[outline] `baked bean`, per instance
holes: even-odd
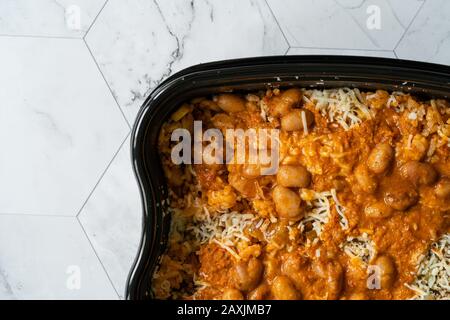
[[[271,278],[275,277],[278,274],[279,270],[280,261],[278,259],[272,258],[273,259],[268,259],[264,261],[264,273],[266,277]],[[279,225],[274,228],[275,231],[274,236],[281,234],[283,235],[282,231],[279,230],[283,229],[285,230],[286,229],[279,226],[281,225]],[[286,232],[283,233],[286,234]]]
[[[290,277],[294,276],[294,277],[300,273],[301,266],[305,263],[304,262],[301,257],[297,254],[293,253],[290,253],[283,262],[281,269],[282,273]]]
[[[261,278],[263,271],[263,264],[259,259],[255,258],[251,258],[248,262],[242,261],[238,262],[235,267],[233,274],[234,280],[233,284],[241,291],[249,291],[255,288],[258,284]]]
[[[396,210],[403,211],[418,203],[419,199],[418,193],[414,189],[401,186],[393,186],[390,190],[386,191],[384,195],[384,202],[390,207]]]
[[[367,217],[372,218],[385,218],[391,216],[393,212],[392,208],[384,203],[385,202],[376,202],[365,207],[364,212]]]
[[[283,261],[281,265],[281,273],[286,276],[289,277],[292,282],[298,287],[302,287],[305,283],[305,279],[303,271],[308,267],[308,261],[297,253],[293,252],[294,253],[289,253],[285,256]]]
[[[303,95],[302,91],[299,89],[295,88],[291,88],[284,91],[281,95],[281,99],[286,102],[291,106],[294,106],[300,103],[302,99]]]
[[[270,104],[269,107],[269,111],[270,115],[277,117],[280,117],[288,114],[291,110],[290,104],[281,99],[278,98],[274,98]]]
[[[211,118],[211,120],[214,126],[222,130],[235,128],[234,127],[235,125],[233,117],[225,113],[219,113],[217,114]]]
[[[300,293],[298,292],[293,284],[289,278],[285,276],[278,276],[273,280],[272,287],[272,295],[273,293],[275,299],[278,300],[299,300],[301,297]]]
[[[404,153],[406,157],[406,159],[411,160],[415,160],[419,161],[425,157],[427,152],[429,148],[429,143],[426,137],[425,137],[420,134],[416,134],[413,138],[409,147],[404,146]]]
[[[261,175],[261,168],[259,165],[255,164],[245,164],[244,166],[243,164],[242,174],[247,177],[252,178],[257,177]]]
[[[374,147],[370,153],[367,161],[367,165],[370,170],[378,174],[382,173],[387,170],[394,156],[394,149],[387,143],[379,143]]]
[[[243,294],[238,290],[233,288],[229,288],[225,290],[222,295],[222,300],[242,300],[244,299]]]
[[[316,274],[318,276],[324,280],[326,284],[325,288],[324,297],[330,300],[334,300],[338,299],[341,293],[343,285],[343,275],[344,275],[342,267],[338,262],[332,261],[326,262],[316,262],[313,266],[313,270]]]
[[[272,116],[279,117],[286,115],[290,112],[292,108],[298,106],[302,98],[302,94],[301,90],[293,88],[294,89],[289,89],[285,91],[279,96],[273,98],[269,106],[269,112]]]
[[[239,96],[234,94],[230,94],[224,93],[226,94],[221,94],[216,97],[215,101],[220,108],[226,112],[231,113],[233,113],[245,110],[245,100]]]
[[[355,177],[358,184],[364,192],[371,193],[371,194],[375,192],[377,188],[378,184],[378,183],[376,179],[371,172],[370,172],[365,164],[362,164],[358,165],[354,172]]]
[[[400,169],[400,173],[402,177],[408,180],[416,186],[433,184],[437,180],[438,176],[436,171],[431,164],[418,162],[419,161],[409,161],[403,165]]]
[[[300,165],[296,166],[286,165],[282,165],[279,169],[277,175],[277,183],[282,186],[287,187],[294,187],[303,188],[307,187],[310,183],[311,179],[311,175],[306,168]]]
[[[263,283],[256,288],[250,292],[249,292],[248,296],[247,296],[249,300],[262,300],[266,298],[270,290],[270,287],[265,283]]]
[[[393,259],[388,256],[384,255],[379,257],[378,257],[375,262],[375,266],[379,267],[379,272],[381,289],[386,289],[390,288],[393,284],[395,280],[396,276],[396,269]]]
[[[314,121],[314,115],[311,111],[304,109],[303,110],[299,109],[295,109],[285,115],[281,119],[281,128],[286,131],[299,131],[304,130],[304,126],[302,118],[304,116],[306,121],[305,121],[307,125],[307,129],[310,129]],[[304,113],[304,115],[301,114]]]
[[[273,189],[272,195],[276,210],[280,218],[297,219],[301,217],[303,212],[302,208],[300,207],[301,203],[301,199],[299,195],[295,192],[283,186],[278,185]]]
[[[450,179],[448,178],[442,178],[437,184],[435,188],[436,195],[441,198],[449,198],[450,196]]]

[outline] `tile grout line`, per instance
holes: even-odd
[[[408,32],[410,27],[413,23],[418,15],[422,9],[426,2],[426,0],[424,0],[417,11],[413,17],[410,22],[405,29],[405,30],[401,37],[398,41],[393,49],[393,50],[396,55],[396,53],[395,51],[405,36],[407,32]]]
[[[3,216],[18,216],[31,217],[29,216],[36,217],[52,217],[67,218],[71,218],[75,217],[73,215],[55,214],[42,214],[36,213],[38,214],[28,213],[22,213],[0,212],[0,217]]]
[[[16,35],[8,34],[0,34],[0,39],[1,37],[10,38],[28,38],[47,39],[55,39],[74,40],[79,40],[83,38],[79,36],[70,37],[68,36],[60,36],[40,35],[28,35],[20,34]]]
[[[121,150],[131,133],[131,131],[129,131],[125,137],[126,138],[122,141],[117,150],[114,154],[112,158],[109,162],[104,170],[101,174],[99,178],[86,199],[83,203],[81,207],[78,211],[75,217],[79,217],[79,216],[92,195],[95,191],[97,187],[100,183],[113,162],[116,158],[118,154]]]
[[[94,192],[108,170],[112,163],[115,159],[130,135],[132,131],[128,131],[125,137],[113,155],[112,159],[109,161],[106,167],[102,172],[99,178],[95,184],[92,190],[90,191],[88,196],[75,216],[71,215],[55,214],[44,214],[22,213],[10,213],[6,212],[4,213],[0,212],[0,216],[31,216],[54,217],[68,217],[66,218],[74,217],[78,217],[88,201]]]
[[[267,1],[268,0],[264,0],[264,1],[269,9],[269,10],[275,21],[279,29],[283,36],[284,40],[285,40],[287,45],[288,45],[288,49],[287,49],[288,51],[291,45],[286,36],[283,29],[282,29],[280,24],[278,20],[271,7]]]
[[[97,20],[99,16],[109,1],[110,0],[105,0],[105,2],[101,8],[86,31],[83,36],[82,39],[85,40],[85,38]]]
[[[121,294],[120,296],[112,280],[103,263],[100,258],[91,241],[84,227],[78,217],[78,216],[74,218],[78,221],[78,222],[91,247],[100,264],[106,275],[111,285],[119,300],[121,300]]]
[[[66,40],[82,39],[84,40],[90,30],[95,23],[101,12],[102,12],[109,0],[105,0],[104,4],[102,6],[99,11],[96,15],[91,23],[82,36],[60,36],[54,35],[56,36],[48,35],[42,35],[20,34],[16,34],[18,35],[10,34],[1,34],[0,32],[0,37],[8,37],[29,38],[34,38],[55,39],[68,39]]]
[[[126,122],[130,130],[132,129],[130,124],[123,111],[114,94],[102,71],[89,46],[85,39],[83,39],[83,41],[91,56],[96,66],[109,90],[117,106],[121,113],[123,118]]]

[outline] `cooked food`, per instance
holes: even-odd
[[[344,88],[317,90],[290,88],[285,90],[273,89],[249,94],[229,93],[194,99],[182,105],[162,127],[159,139],[159,151],[170,195],[164,210],[171,215],[172,223],[167,249],[154,273],[151,290],[158,299],[407,299],[450,299],[450,293],[450,102],[440,99],[423,99],[400,92],[362,92],[357,89]],[[264,129],[277,130],[278,136],[265,144],[249,142],[243,150],[258,149],[278,154],[276,171],[265,171],[267,163],[253,163],[245,156],[243,162],[198,161],[175,163],[172,158],[174,147],[178,143],[172,135],[176,129],[183,129],[194,137],[194,121],[201,121],[203,130],[216,129],[225,137],[228,129],[253,130],[259,133]],[[217,159],[218,152],[237,141],[225,138],[223,144],[216,139],[209,140],[217,147],[210,158]],[[195,149],[190,153],[183,153],[185,159],[194,157]],[[225,155],[235,155],[234,150]]]

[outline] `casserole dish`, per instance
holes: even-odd
[[[126,292],[126,299],[151,299],[152,295],[150,291],[152,275],[158,263],[158,259],[164,251],[170,225],[170,217],[164,205],[168,195],[164,176],[158,154],[158,137],[161,126],[169,116],[182,102],[198,96],[222,92],[242,92],[272,87],[288,87],[295,86],[309,88],[345,87],[376,90],[381,89],[393,91],[399,90],[419,96],[449,99],[450,91],[450,67],[409,61],[375,58],[320,56],[281,56],[279,57],[253,58],[215,62],[188,68],[172,76],[158,86],[145,101],[138,115],[132,132],[131,147],[133,166],[141,191],[143,207],[143,232],[138,254],[129,275]]]

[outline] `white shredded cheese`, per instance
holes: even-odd
[[[341,228],[344,230],[348,229],[348,220],[344,214],[345,208],[341,204],[337,198],[336,191],[334,188],[329,191],[321,192],[314,192],[312,202],[309,202],[310,211],[308,209],[304,217],[299,223],[298,227],[303,233],[309,224],[315,232],[319,238],[322,231],[322,227],[328,222],[331,214],[331,210],[332,206],[331,201],[332,200],[335,208],[339,216]],[[303,193],[307,193],[304,190]]]
[[[238,260],[242,259],[241,258],[234,250],[225,244],[221,242],[216,239],[214,239],[211,241],[215,243],[224,249],[232,255],[232,256]]]
[[[260,108],[260,115],[264,122],[268,120],[267,113],[268,115],[268,107],[264,100],[260,100],[258,104]]]
[[[335,122],[342,126],[346,130],[347,130],[360,123],[365,119],[371,118],[372,115],[370,110],[363,102],[362,96],[357,89],[343,88],[338,89],[318,90],[312,90],[305,93],[309,95],[308,99],[315,102],[315,107],[320,111],[322,115],[328,118],[330,122]]]
[[[218,241],[225,246],[232,247],[236,245],[238,241],[244,241],[249,242],[250,240],[245,234],[245,230],[254,222],[258,219],[253,214],[244,214],[236,212],[227,212],[216,215],[212,217],[206,207],[204,207],[205,214],[194,217],[193,224],[187,227],[186,230],[192,233],[199,244],[203,244]]]
[[[361,236],[355,237],[348,237],[345,243],[341,244],[341,247],[343,250],[349,257],[359,259],[365,264],[368,264],[374,257],[376,252],[374,244],[365,232]]]
[[[450,234],[446,234],[438,241],[433,244],[427,253],[419,260],[418,269],[415,281],[411,284],[405,284],[405,286],[414,291],[417,294],[412,298],[415,299],[422,300],[427,299],[446,300],[450,299]]]
[[[301,116],[303,128],[304,134],[307,135],[308,133],[308,128],[307,124],[306,115],[304,111],[301,111]]]
[[[340,224],[343,230],[347,230],[349,227],[348,219],[346,217],[344,213],[345,209],[340,203],[337,197],[336,191],[335,189],[331,189],[331,194],[333,199],[335,203],[335,207],[337,212],[338,212],[340,219]]]

